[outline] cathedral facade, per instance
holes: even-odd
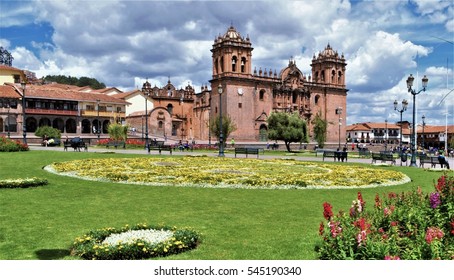
[[[223,116],[228,115],[238,128],[228,137],[241,141],[267,141],[267,117],[273,112],[288,112],[297,113],[308,124],[311,140],[313,136],[313,120],[317,113],[328,123],[327,134],[327,143],[345,143],[346,103],[347,89],[345,83],[346,64],[344,56],[333,50],[329,44],[323,51],[313,57],[311,65],[312,73],[308,76],[304,75],[293,60],[289,61],[288,65],[279,72],[268,70],[257,69],[252,67],[253,48],[249,37],[244,38],[232,25],[224,35],[216,38],[212,47],[212,69],[211,90],[203,86],[201,92],[194,95],[191,121],[187,123],[194,139],[208,140],[211,136],[207,125],[209,121],[219,115],[221,111]]]

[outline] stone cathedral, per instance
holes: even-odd
[[[211,137],[207,126],[209,119],[219,115],[222,104],[222,114],[230,117],[238,128],[225,140],[228,144],[231,138],[240,141],[267,141],[267,125],[266,120],[272,111],[295,112],[307,122],[312,142],[313,133],[312,122],[317,113],[328,122],[327,135],[327,143],[345,143],[346,105],[347,89],[345,83],[346,62],[344,56],[339,54],[328,44],[325,49],[318,54],[313,56],[310,75],[304,75],[293,60],[289,61],[287,66],[278,73],[264,68],[252,66],[253,48],[249,36],[243,37],[232,25],[224,35],[215,38],[212,48],[212,69],[211,90],[206,86],[202,87],[202,91],[194,95],[192,121],[189,125],[195,139],[207,140]],[[218,92],[218,86],[222,86],[222,94]]]

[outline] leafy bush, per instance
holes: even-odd
[[[322,245],[316,248],[320,259],[360,259],[364,260],[377,259],[408,259],[412,260],[433,259],[441,259],[450,260],[454,259],[454,177],[445,175],[440,177],[435,185],[435,191],[429,194],[423,194],[420,188],[415,191],[400,194],[390,193],[381,197],[377,194],[375,198],[375,203],[371,212],[365,212],[365,203],[360,192],[352,204],[349,213],[341,211],[335,216],[332,211],[332,207],[328,202],[323,203],[325,222],[321,222],[319,232],[323,239]]]
[[[108,130],[109,136],[110,138],[117,141],[121,140],[123,141],[127,140],[128,132],[129,128],[128,126],[124,126],[120,124],[116,123],[113,123],[108,126]]]
[[[19,140],[12,140],[4,137],[0,137],[0,152],[11,152],[24,151],[28,151],[29,149],[28,145],[26,144],[21,143]]]
[[[144,259],[180,253],[197,247],[200,241],[200,237],[195,231],[188,229],[177,229],[166,226],[151,226],[144,224],[138,224],[129,228],[129,224],[120,229],[110,227],[101,229],[93,230],[81,237],[76,238],[71,248],[71,254],[86,259],[115,260],[131,260]],[[119,240],[114,244],[103,242],[109,237],[115,234],[119,234],[127,232],[132,233],[144,230],[151,230],[166,231],[170,233],[171,237],[159,242],[150,242],[141,237],[136,238],[129,242],[123,240]]]
[[[49,138],[61,138],[61,131],[58,129],[48,126],[41,126],[35,131],[35,135],[39,137],[47,136]]]
[[[34,178],[16,179],[10,179],[0,180],[0,188],[23,188],[34,187],[48,184],[48,181],[45,179],[41,179],[33,177]]]

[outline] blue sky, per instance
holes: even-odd
[[[249,36],[254,47],[252,67],[280,71],[292,56],[303,73],[309,74],[312,56],[323,50],[328,43],[346,58],[348,63],[346,76],[348,89],[347,123],[397,121],[401,118],[393,108],[394,100],[408,99],[412,107],[412,96],[407,91],[405,81],[409,74],[413,74],[419,82],[424,74],[429,77],[428,91],[417,96],[417,124],[424,113],[427,124],[444,125],[448,111],[448,123],[454,124],[454,43],[454,5],[452,0],[446,1],[427,0],[423,1],[344,1],[340,0],[320,1],[144,1],[125,0],[73,1],[57,0],[15,1],[1,0],[0,5],[0,45],[10,51],[14,57],[13,66],[35,72],[39,78],[48,75],[92,76],[108,86],[128,90],[140,87],[146,78],[158,86],[166,84],[169,76],[174,86],[183,87],[189,83],[199,89],[211,79],[211,49],[215,36],[224,33],[232,23],[243,36]],[[411,121],[411,109],[404,113],[403,119]]]

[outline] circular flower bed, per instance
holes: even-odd
[[[84,259],[115,260],[131,260],[146,259],[161,256],[176,254],[192,249],[196,248],[200,241],[200,237],[194,230],[188,229],[180,229],[164,226],[151,226],[144,224],[138,224],[131,227],[128,225],[119,229],[110,227],[101,229],[93,230],[83,236],[76,238],[71,248],[71,255],[78,256]]]
[[[174,185],[181,186],[243,188],[290,189],[291,188],[337,188],[372,187],[402,184],[411,181],[406,175],[397,171],[363,166],[349,165],[338,165],[282,159],[263,160],[208,157],[169,157],[165,158],[117,158],[76,160],[67,162],[54,163],[44,169],[63,175],[80,177],[85,179],[154,185],[159,186]]]
[[[29,178],[9,179],[0,180],[0,188],[23,188],[34,187],[48,184],[48,182],[46,179],[42,179],[34,177],[33,178]]]

